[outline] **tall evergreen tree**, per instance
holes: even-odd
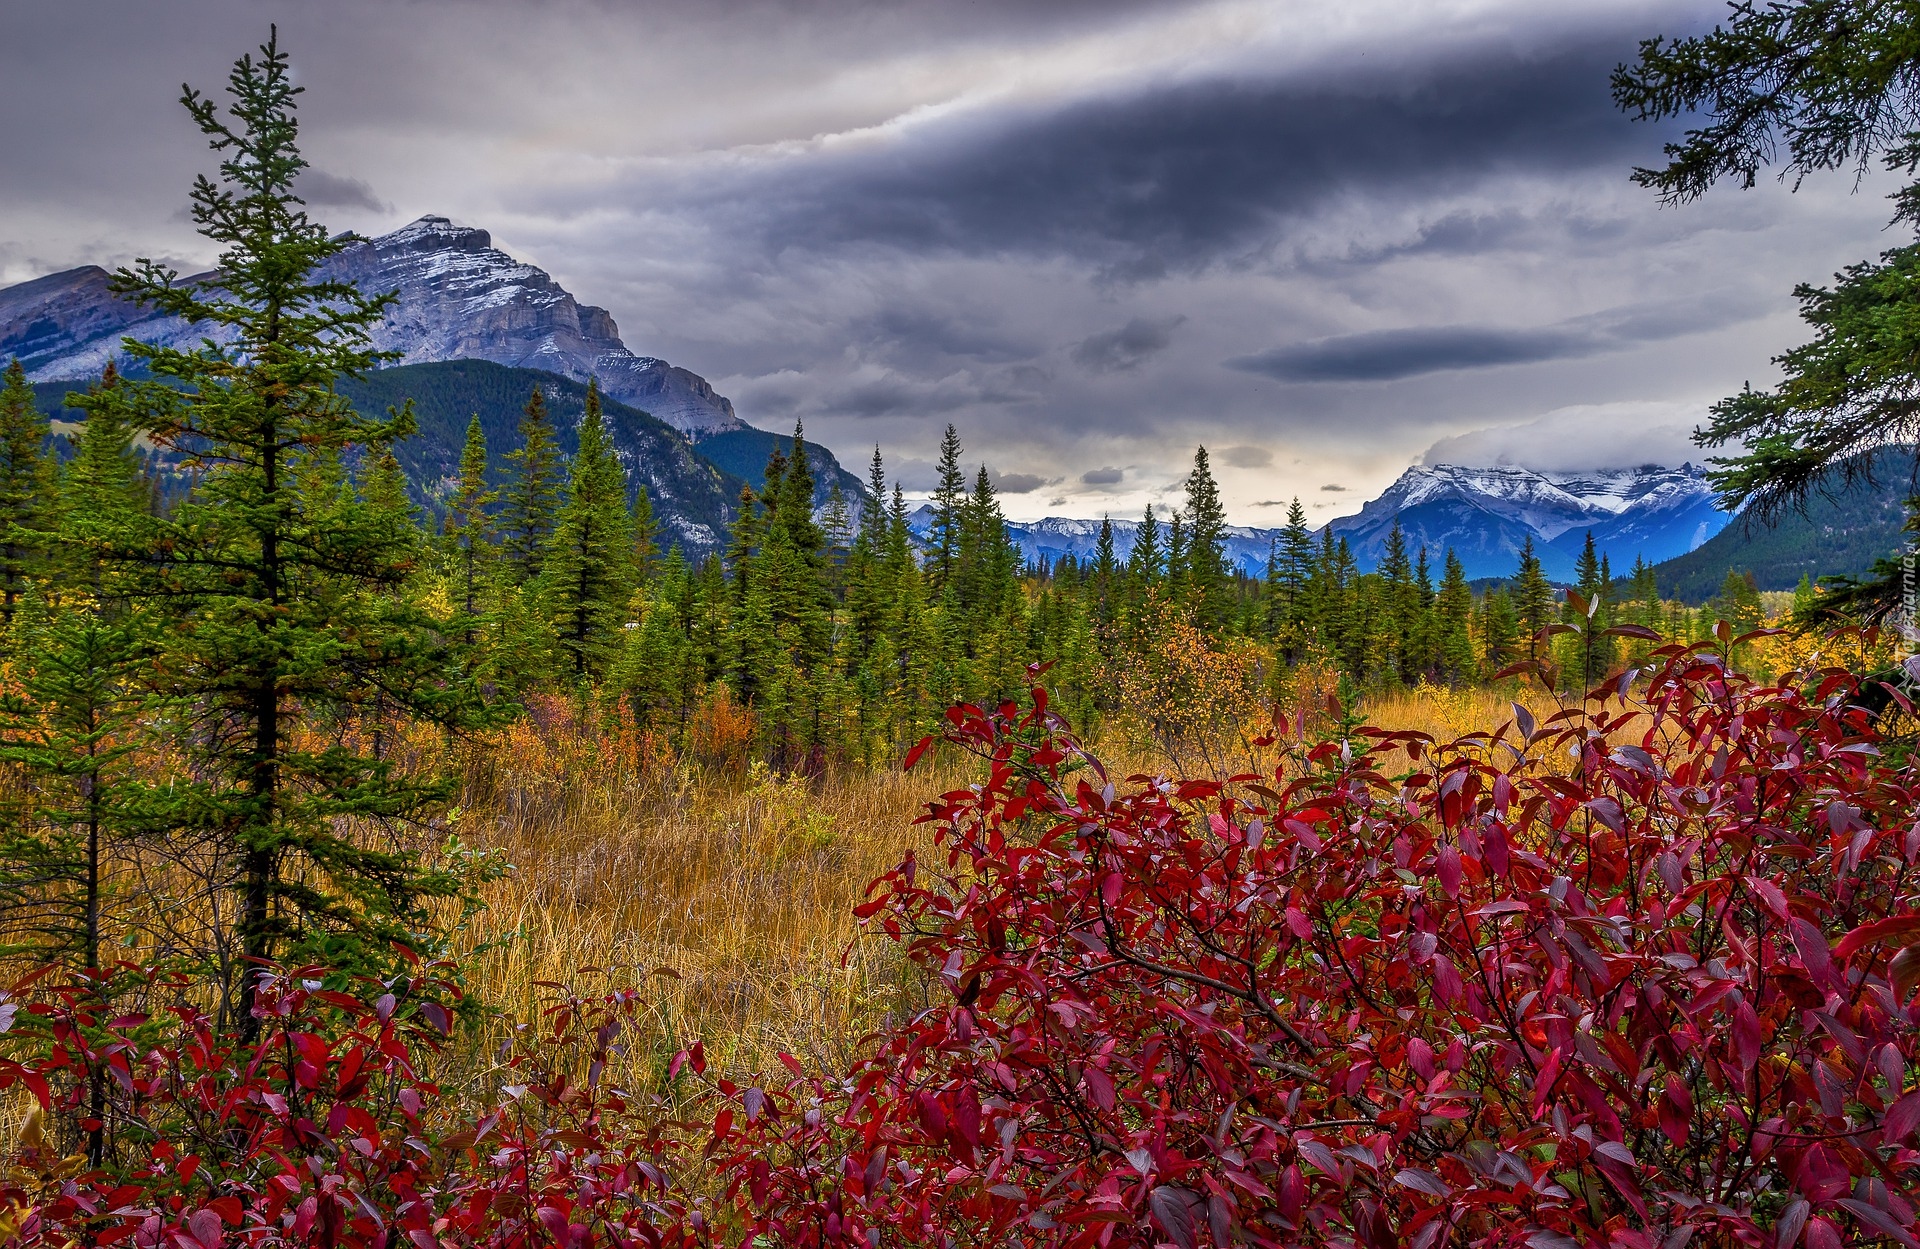
[[[1588,530],[1585,535],[1582,551],[1575,561],[1575,582],[1583,597],[1590,598],[1604,587],[1605,583],[1592,531]]]
[[[1112,625],[1119,614],[1119,557],[1114,551],[1114,522],[1105,516],[1100,516],[1100,535],[1092,548],[1092,624],[1099,629]]]
[[[514,584],[525,584],[540,575],[543,551],[555,523],[560,497],[560,456],[553,424],[540,386],[533,388],[517,430],[522,444],[506,456],[509,470],[499,527],[503,537],[503,554]]]
[[[1208,453],[1204,446],[1197,447],[1185,487],[1186,501],[1185,518],[1186,528],[1185,559],[1188,596],[1196,621],[1206,628],[1218,629],[1228,623],[1232,610],[1232,578],[1225,555],[1226,516],[1217,486],[1211,474]]]
[[[492,518],[488,509],[498,498],[498,491],[487,489],[488,448],[478,414],[472,415],[467,429],[454,492],[449,500],[444,531],[454,550],[463,615],[471,618],[477,614],[480,588],[485,582],[491,550]]]
[[[1185,516],[1176,509],[1169,519],[1166,541],[1166,564],[1164,580],[1168,600],[1177,605],[1186,605],[1189,587],[1188,537]]]
[[[1144,601],[1150,588],[1158,584],[1164,572],[1163,554],[1160,547],[1158,523],[1151,503],[1149,503],[1137,528],[1128,559],[1128,572],[1138,598]]]
[[[959,553],[963,510],[967,495],[965,477],[960,464],[962,449],[956,428],[948,423],[943,436],[937,465],[938,481],[933,498],[932,525],[929,540],[928,572],[936,591],[944,587],[953,572]]]
[[[869,553],[879,554],[885,544],[886,512],[887,495],[885,470],[880,447],[877,443],[870,463],[866,492],[859,509],[860,518],[858,539],[866,544]]]
[[[148,740],[144,720],[150,704],[143,690],[150,651],[141,641],[144,619],[96,602],[70,602],[20,617],[22,635],[8,688],[0,696],[0,761],[32,781],[0,799],[6,830],[0,833],[0,932],[25,946],[33,961],[101,971],[109,931],[110,872],[142,830],[143,782],[134,754]],[[97,1165],[103,1157],[107,1071],[104,1063],[86,1063],[87,1157]]]
[[[378,454],[412,429],[410,408],[376,421],[353,412],[336,384],[381,362],[368,339],[392,297],[365,297],[349,283],[313,280],[313,269],[348,245],[301,212],[292,183],[305,164],[297,151],[296,88],[276,38],[233,67],[226,121],[216,102],[188,88],[182,101],[222,159],[219,183],[203,177],[193,186],[192,214],[202,233],[221,247],[217,284],[190,284],[150,260],[114,276],[115,293],[228,339],[187,349],[128,341],[127,350],[154,379],[101,391],[127,421],[200,474],[196,492],[150,531],[137,555],[152,580],[142,589],[173,615],[153,670],[165,674],[182,766],[154,810],[156,818],[202,832],[229,853],[236,923],[216,928],[212,955],[226,971],[223,1007],[248,1035],[257,1035],[248,960],[310,955],[348,971],[389,968],[395,943],[418,948],[429,922],[420,899],[456,888],[446,877],[423,872],[410,855],[345,828],[350,819],[364,830],[425,815],[450,792],[443,776],[400,772],[368,749],[349,744],[375,700],[420,722],[459,727],[477,720],[475,691],[450,663],[438,622],[394,595],[407,575],[412,552],[360,502],[312,504],[289,471],[306,455]],[[336,725],[331,748],[315,753],[299,737],[303,721]]]
[[[540,588],[568,669],[578,681],[603,677],[619,648],[634,584],[634,538],[627,500],[627,475],[614,453],[604,420],[597,382],[590,381],[579,429],[578,452],[569,467],[564,499],[541,556]]]
[[[0,624],[11,625],[16,606],[31,578],[42,571],[53,520],[52,476],[43,452],[48,423],[38,409],[23,367],[16,358],[8,365],[0,391]]]
[[[1450,547],[1446,554],[1442,581],[1436,597],[1435,610],[1438,638],[1439,666],[1451,682],[1470,681],[1475,676],[1477,667],[1471,634],[1471,619],[1474,605],[1472,593],[1461,562]]]
[[[1504,669],[1516,660],[1521,652],[1519,639],[1521,623],[1511,595],[1503,585],[1490,590],[1484,597],[1481,613],[1480,646],[1485,675],[1489,676]]]
[[[122,581],[126,569],[103,558],[103,552],[125,542],[130,528],[150,509],[151,489],[135,451],[132,433],[118,405],[97,400],[101,392],[118,386],[117,368],[109,361],[100,383],[85,394],[69,393],[68,403],[85,411],[82,428],[75,440],[74,455],[58,482],[59,520],[57,539],[59,574],[71,587],[85,587],[98,599],[108,596],[112,582]]]
[[[652,585],[659,574],[662,554],[660,543],[661,526],[656,516],[647,486],[643,483],[635,489],[630,510],[630,526],[634,542],[632,562],[635,580],[642,587]]]
[[[1530,535],[1524,540],[1515,581],[1515,609],[1519,626],[1526,636],[1525,650],[1529,657],[1536,658],[1540,656],[1538,633],[1553,621],[1553,597],[1552,585],[1547,581]]]

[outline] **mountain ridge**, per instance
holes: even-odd
[[[354,240],[315,271],[316,279],[354,281],[365,294],[397,291],[399,297],[373,335],[374,348],[398,353],[397,365],[473,359],[549,372],[581,381],[595,375],[608,398],[642,409],[694,439],[747,427],[729,401],[698,375],[660,359],[631,352],[621,341],[615,321],[606,309],[582,303],[544,271],[493,247],[490,233],[430,214],[377,238]],[[126,336],[186,348],[198,342],[205,331],[113,295],[106,269],[85,266],[0,289],[0,357],[19,357],[35,382],[96,378]],[[193,285],[214,282],[218,274],[204,273],[180,279]]]

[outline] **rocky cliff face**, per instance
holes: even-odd
[[[548,274],[493,247],[487,231],[457,226],[445,217],[427,216],[389,234],[350,246],[323,268],[323,277],[355,281],[367,293],[396,290],[400,297],[375,336],[376,347],[399,353],[404,364],[475,358],[513,367],[542,369],[578,380],[597,375],[607,396],[651,414],[695,439],[744,427],[728,400],[695,373],[627,350],[608,310],[580,303]],[[196,341],[200,333],[170,318],[158,318],[111,295],[104,270],[88,266],[0,290],[0,358],[19,356],[36,382],[93,377],[118,350],[122,336],[183,345]]]

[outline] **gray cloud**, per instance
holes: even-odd
[[[296,181],[296,190],[309,206],[359,208],[376,213],[391,213],[394,206],[379,198],[368,183],[360,179],[335,175],[319,168],[309,167],[300,173]]]
[[[1570,358],[1602,349],[1592,337],[1556,330],[1535,330],[1464,326],[1441,326],[1377,331],[1326,338],[1227,361],[1229,367],[1289,382],[1339,382],[1391,380],[1444,370],[1469,369]]]
[[[1026,473],[1008,473],[1004,474],[990,474],[997,489],[1004,494],[1027,494],[1053,483],[1058,479],[1050,479],[1039,475]]]
[[[686,188],[709,211],[729,215],[773,252],[882,244],[922,252],[1067,254],[1101,264],[1112,277],[1147,281],[1268,247],[1282,223],[1352,194],[1437,194],[1517,166],[1551,173],[1603,166],[1622,169],[1645,155],[1656,132],[1627,124],[1608,99],[1607,74],[1644,32],[1644,14],[1633,18],[1541,34],[1535,47],[1507,39],[1439,46],[1428,60],[1338,58],[1312,71],[1266,80],[1247,77],[1168,85],[1059,107],[964,113],[917,128],[911,144],[884,142],[806,160],[724,171],[706,188]],[[1427,230],[1428,247],[1469,247],[1512,228],[1503,213],[1480,222],[1467,215]]]
[[[1568,406],[1513,425],[1473,430],[1439,439],[1419,458],[1421,463],[1477,466],[1516,465],[1543,470],[1575,471],[1634,467],[1645,462],[1675,465],[1700,459],[1707,454],[1692,443],[1691,432],[1706,421],[1705,405],[1675,401]]]
[[[1348,490],[1348,487],[1338,484],[1329,483],[1321,486],[1320,489],[1323,492],[1344,492]]]
[[[1732,292],[1717,292],[1709,297],[1657,302],[1590,314],[1538,329],[1453,325],[1370,331],[1315,340],[1228,360],[1227,367],[1290,382],[1363,382],[1402,379],[1440,371],[1465,370],[1573,359],[1626,349],[1638,343],[1712,331],[1762,314],[1763,307]]]
[[[1213,453],[1212,458],[1218,462],[1231,467],[1246,468],[1260,468],[1269,467],[1273,461],[1272,451],[1262,447],[1243,445],[1222,447]]]
[[[1628,122],[1606,100],[1606,71],[1644,36],[1697,29],[1715,16],[1700,0],[1476,0],[1467,7],[1300,0],[1064,0],[1059,4],[783,0],[745,7],[675,0],[633,7],[588,0],[339,1],[321,12],[244,0],[102,1],[84,6],[16,6],[0,55],[0,113],[26,121],[0,135],[0,285],[70,266],[161,254],[203,268],[213,252],[174,211],[211,156],[173,101],[182,78],[210,88],[277,16],[302,85],[303,151],[324,172],[307,184],[325,225],[373,233],[430,211],[488,227],[502,246],[614,314],[630,347],[696,370],[763,428],[805,427],[858,465],[880,441],[890,475],[925,490],[942,426],[957,424],[972,454],[1071,486],[1009,495],[1010,514],[1051,506],[1134,515],[1199,446],[1275,448],[1275,461],[1222,477],[1232,514],[1296,493],[1332,507],[1322,481],[1370,494],[1420,453],[1536,457],[1572,447],[1567,423],[1528,433],[1543,412],[1644,402],[1703,404],[1768,375],[1768,359],[1801,338],[1789,291],[1883,247],[1884,206],[1840,178],[1715,196],[1673,212],[1625,181],[1629,166],[1656,160],[1665,130]],[[1716,306],[1680,298],[1728,284],[1748,283]]]
[[[1121,328],[1092,335],[1080,341],[1071,352],[1072,358],[1084,367],[1096,372],[1124,371],[1133,369],[1171,344],[1173,331],[1187,319],[1177,315],[1163,318],[1134,318]]]

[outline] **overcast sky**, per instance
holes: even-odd
[[[1685,436],[1715,398],[1775,376],[1768,359],[1802,337],[1790,289],[1892,245],[1883,185],[1842,174],[1666,207],[1627,180],[1632,165],[1657,162],[1663,132],[1612,109],[1606,75],[1643,37],[1705,30],[1725,11],[1719,0],[923,0],[917,3],[514,2],[0,1],[0,283],[151,253],[201,268],[212,256],[182,211],[191,175],[213,163],[175,99],[182,79],[207,89],[277,21],[302,82],[308,198],[327,225],[374,234],[430,212],[491,230],[497,244],[613,312],[628,346],[704,374],[752,424],[789,430],[796,418],[859,472],[876,441],[910,485],[923,484],[944,423],[999,475],[1012,516],[1131,514],[1175,488],[1197,443],[1209,446],[1235,522],[1271,525],[1296,493],[1317,521],[1349,511],[1421,459],[1579,469],[1700,458]]]

